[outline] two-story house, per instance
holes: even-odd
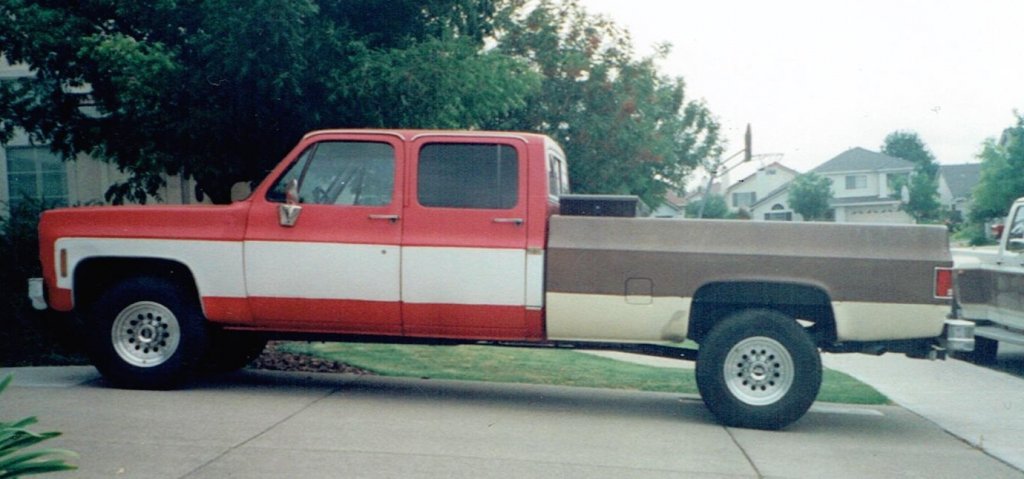
[[[830,204],[834,211],[834,221],[840,222],[891,223],[911,224],[915,222],[912,217],[900,209],[903,193],[897,185],[906,184],[915,167],[912,162],[857,147],[846,151],[816,168],[812,171],[831,180],[832,184],[833,198]]]
[[[755,219],[762,219],[760,215],[756,215],[755,206],[761,204],[763,199],[768,197],[791,182],[799,173],[777,162],[773,162],[759,169],[755,172],[730,185],[725,191],[725,198],[730,210],[734,212],[745,211]]]

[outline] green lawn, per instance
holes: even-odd
[[[628,363],[567,350],[492,347],[464,345],[458,346],[437,346],[343,343],[286,343],[281,346],[285,351],[312,355],[348,364],[389,376],[540,384],[687,393],[697,394],[697,388],[692,370],[658,368]],[[888,399],[869,386],[839,372],[826,370],[818,401],[858,404],[889,404]]]

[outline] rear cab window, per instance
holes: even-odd
[[[511,209],[516,207],[519,199],[519,157],[514,147],[507,145],[495,144],[430,143],[424,145],[420,151],[417,187],[419,204],[425,207],[479,209]]]

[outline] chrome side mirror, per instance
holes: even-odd
[[[299,204],[298,179],[293,179],[287,184],[285,195],[285,203],[279,205],[279,225],[286,227],[293,227],[296,223],[303,207]]]
[[[1018,238],[1013,238],[1008,240],[1007,247],[1007,251],[1020,253],[1024,252],[1024,239]]]

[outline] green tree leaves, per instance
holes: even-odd
[[[128,180],[109,189],[108,200],[144,202],[163,185],[165,174],[184,174],[216,202],[227,202],[232,183],[259,180],[305,131],[327,127],[486,128],[538,131],[552,135],[566,147],[575,188],[579,192],[639,194],[648,204],[657,205],[669,187],[676,188],[697,161],[720,154],[718,124],[703,103],[685,100],[683,79],[662,76],[655,63],[668,52],[667,46],[652,57],[636,58],[627,35],[608,20],[588,15],[575,0],[560,3],[484,0],[255,0],[243,8],[228,0],[76,3],[0,0],[0,16],[11,19],[11,28],[0,31],[0,51],[12,61],[30,64],[36,76],[0,85],[0,133],[8,139],[16,126],[70,158],[84,152],[111,162],[130,174]]]
[[[721,154],[718,123],[703,103],[686,99],[683,79],[664,76],[658,71],[657,61],[669,53],[667,45],[650,57],[637,57],[633,52],[628,34],[606,19],[590,15],[575,0],[561,2],[542,1],[518,21],[504,22],[498,34],[498,50],[526,60],[542,77],[539,93],[530,97],[525,108],[505,120],[490,124],[496,128],[540,131],[553,137],[565,147],[569,163],[572,190],[581,193],[637,194],[648,205],[657,206],[668,190],[682,184],[685,177],[700,160]]]
[[[938,179],[939,167],[934,157],[916,133],[905,131],[896,131],[886,136],[881,149],[884,154],[909,161],[915,164],[915,169],[906,185],[909,193],[909,198],[902,208],[918,222],[937,221],[942,214],[942,207],[939,201],[938,188]]]
[[[793,211],[803,216],[805,221],[819,221],[827,219],[830,208],[829,203],[832,197],[831,181],[826,177],[810,172],[796,177],[789,188],[788,197],[788,204]]]
[[[998,141],[991,139],[986,141],[979,156],[982,161],[980,182],[973,192],[974,202],[971,213],[972,222],[981,223],[994,218],[1000,218],[1008,213],[1009,208],[1015,199],[1024,196],[1024,115],[1017,113],[1015,124],[1005,130]]]

